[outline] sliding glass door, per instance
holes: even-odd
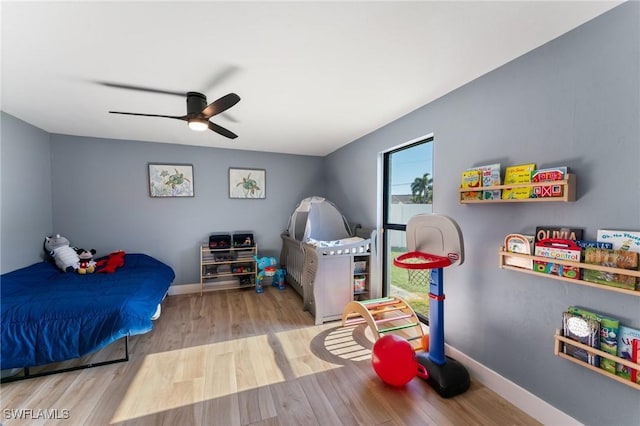
[[[432,158],[433,148],[433,138],[427,138],[385,153],[383,157],[383,251],[383,295],[393,295],[401,297],[407,301],[425,323],[428,319],[429,293],[428,275],[423,271],[410,271],[393,266],[393,259],[406,251],[406,225],[409,218],[416,214],[432,212],[433,188],[433,162]]]

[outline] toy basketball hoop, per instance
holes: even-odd
[[[466,391],[470,385],[469,373],[460,363],[445,355],[444,328],[444,309],[443,268],[454,265],[462,265],[464,258],[462,232],[454,220],[444,215],[428,214],[420,214],[411,217],[407,223],[406,234],[408,252],[394,259],[394,265],[412,272],[428,274],[430,306],[429,311],[429,353],[417,353],[416,358],[419,365],[418,376],[424,379],[443,397],[450,397]]]
[[[398,267],[405,269],[413,270],[434,269],[446,267],[451,265],[451,261],[449,258],[417,251],[413,251],[400,255],[394,259],[393,264]]]

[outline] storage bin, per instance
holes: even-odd
[[[227,233],[214,233],[209,236],[209,249],[227,249],[231,247],[231,234]]]
[[[364,276],[355,276],[354,279],[354,293],[358,292],[362,292],[366,290],[366,277]]]
[[[239,231],[233,233],[232,240],[233,246],[234,248],[253,247],[255,243],[253,233],[245,231]]]

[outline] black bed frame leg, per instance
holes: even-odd
[[[124,337],[125,352],[124,357],[116,359],[98,362],[99,363],[90,363],[78,366],[31,374],[30,371],[30,367],[23,368],[23,375],[16,375],[4,378],[1,379],[0,383],[6,383],[18,381],[33,378],[68,372],[73,371],[90,368],[107,365],[123,362],[127,362],[129,360],[128,335]]]

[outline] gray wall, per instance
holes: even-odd
[[[508,232],[533,233],[537,225],[564,225],[585,228],[586,237],[594,239],[599,228],[640,229],[640,36],[640,3],[626,3],[602,16],[329,155],[326,159],[328,197],[341,206],[347,216],[368,226],[375,225],[377,162],[379,152],[429,133],[434,132],[434,212],[449,215],[458,222],[464,234],[466,261],[462,266],[445,270],[446,311],[446,342],[585,424],[636,425],[640,415],[639,392],[553,355],[553,336],[561,321],[561,312],[574,303],[618,317],[623,323],[640,329],[640,298],[499,269],[497,251]],[[463,169],[496,162],[509,165],[535,161],[539,167],[568,165],[577,176],[578,200],[572,203],[544,203],[481,205],[459,205],[457,189]]]
[[[281,245],[280,234],[287,226],[288,219],[300,200],[311,195],[324,195],[323,161],[322,157],[302,156],[119,140],[110,140],[62,135],[51,135],[51,146],[53,193],[53,230],[68,237],[74,246],[97,249],[98,255],[121,249],[127,252],[145,252],[171,265],[177,274],[174,284],[199,283],[199,244],[207,239],[210,233],[243,230],[254,231],[260,255],[279,257]],[[193,164],[195,198],[150,198],[148,186],[148,162]],[[228,195],[228,170],[229,166],[245,168],[261,168],[266,170],[266,200],[230,199]]]
[[[44,234],[57,231],[68,236],[73,244],[105,253],[117,249],[148,252],[176,268],[178,284],[198,282],[197,245],[212,231],[254,228],[261,251],[276,256],[280,248],[279,235],[300,198],[315,194],[329,196],[350,220],[370,227],[376,224],[377,153],[430,132],[435,134],[434,211],[452,216],[460,225],[465,237],[466,264],[446,271],[446,335],[448,343],[586,424],[632,424],[640,415],[637,391],[553,356],[553,335],[564,309],[574,303],[617,316],[626,324],[640,328],[640,298],[497,269],[497,250],[508,232],[532,232],[536,225],[566,225],[583,227],[592,239],[599,228],[640,229],[640,102],[639,3],[624,5],[324,158],[319,158],[52,135],[2,113],[2,272],[38,261]],[[496,162],[506,165],[534,161],[540,166],[569,165],[577,175],[578,201],[565,204],[459,205],[456,197],[461,171],[471,166]],[[149,161],[191,163],[195,166],[195,199],[150,199],[146,183]],[[265,168],[267,172],[267,199],[263,201],[229,200],[226,191],[228,166]]]
[[[52,229],[52,214],[51,207],[52,197],[49,134],[10,115],[0,112],[1,191],[0,196],[1,203],[0,232],[2,236],[0,247],[0,268],[2,273],[20,268],[42,260],[44,236]]]

